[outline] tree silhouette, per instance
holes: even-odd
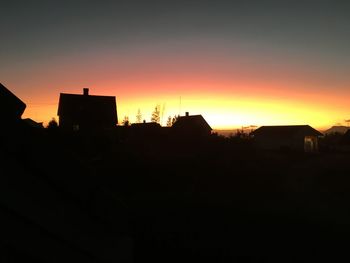
[[[142,121],[142,115],[140,110],[139,108],[136,116],[136,123],[141,123]]]
[[[160,123],[160,105],[157,105],[152,113],[151,122]]]
[[[128,116],[124,116],[124,118],[122,122],[123,125],[125,126],[129,126],[130,122],[129,121],[129,117]]]
[[[50,122],[48,123],[47,128],[48,129],[57,129],[58,128],[58,124],[55,118],[52,118]]]
[[[172,120],[171,116],[169,116],[167,120],[166,126],[169,127],[171,127],[173,123]]]
[[[178,120],[179,116],[180,115],[175,115],[172,119],[172,125],[174,125],[174,123]]]

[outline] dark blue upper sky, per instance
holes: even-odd
[[[341,63],[345,57],[349,56],[350,36],[350,1],[328,0],[296,1],[193,1],[91,1],[2,1],[0,23],[1,44],[0,57],[8,62],[21,56],[37,56],[67,52],[73,52],[83,48],[134,45],[150,42],[175,40],[183,38],[216,38],[228,44],[233,41],[241,41],[249,45],[264,46],[271,48],[309,53],[315,53],[321,56],[332,57]]]

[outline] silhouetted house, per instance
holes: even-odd
[[[23,102],[4,86],[0,83],[0,116],[2,121],[15,120],[21,119],[21,117],[26,107],[25,103]]]
[[[155,122],[144,122],[142,123],[135,123],[131,124],[131,129],[136,132],[139,133],[145,133],[150,134],[155,133],[161,129],[162,128],[160,124]]]
[[[264,149],[283,149],[298,150],[308,152],[313,152],[318,150],[318,137],[323,135],[321,133],[308,125],[293,125],[291,126],[263,126],[257,129],[251,133],[258,147]]]
[[[186,116],[180,116],[173,125],[172,129],[175,135],[177,135],[189,137],[193,138],[196,137],[202,137],[209,136],[211,133],[212,129],[210,126],[203,117],[202,115],[191,115],[191,117],[187,111],[185,115]]]
[[[163,138],[164,132],[164,127],[161,127],[161,125],[155,122],[144,122],[142,123],[137,123],[131,124],[130,128],[130,132],[131,138],[137,140],[141,140],[158,139]]]
[[[23,122],[27,125],[32,128],[43,128],[43,123],[41,122],[37,122],[29,118],[25,118],[27,119],[23,119]]]
[[[115,96],[103,96],[89,95],[89,90],[85,87],[82,95],[78,94],[69,94],[61,93],[60,96],[58,109],[59,123],[60,128],[67,130],[71,130],[75,131],[82,130],[101,130],[115,127],[118,121],[117,116],[116,100]]]

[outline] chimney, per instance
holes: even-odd
[[[83,94],[84,96],[88,96],[89,94],[89,89],[87,88],[83,88]]]
[[[185,116],[188,117],[189,116],[189,112],[185,112]]]

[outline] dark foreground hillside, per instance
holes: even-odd
[[[78,262],[289,262],[311,262],[322,259],[335,260],[348,256],[347,241],[350,234],[350,170],[348,154],[334,152],[311,154],[292,152],[259,152],[250,141],[235,138],[227,139],[215,136],[205,141],[158,139],[154,138],[150,141],[126,141],[119,135],[64,134],[56,130],[34,130],[17,123],[12,129],[2,129],[0,154],[1,166],[1,236],[2,262],[59,262],[71,260]]]

